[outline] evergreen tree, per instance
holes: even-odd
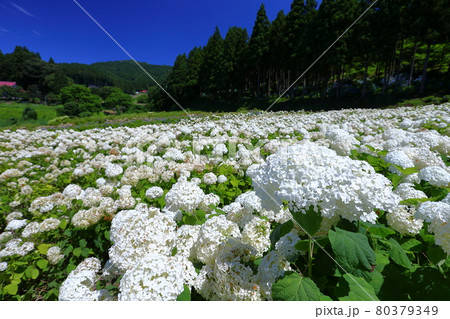
[[[250,70],[256,71],[256,96],[260,98],[260,94],[261,82],[265,79],[263,79],[265,70],[268,64],[269,39],[270,33],[270,27],[271,25],[266,13],[265,9],[264,4],[261,4],[260,8],[257,13],[256,20],[253,29],[252,34],[249,41],[249,60]]]
[[[181,100],[181,101],[185,100],[186,96],[186,90],[187,84],[189,80],[188,60],[186,54],[179,54],[176,59],[171,73],[168,78],[167,83],[167,87],[170,94],[177,100]]]
[[[191,50],[188,56],[188,80],[187,85],[188,99],[192,100],[199,97],[202,90],[200,86],[200,74],[204,59],[204,53],[202,47],[196,47]]]
[[[203,51],[204,55],[203,63],[200,72],[200,85],[208,96],[215,98],[217,98],[224,89],[225,91],[225,77],[224,54],[224,40],[221,35],[218,27],[216,27],[214,34],[209,38],[208,42]]]
[[[276,19],[272,23],[270,31],[269,40],[269,62],[270,68],[274,70],[275,74],[275,80],[273,81],[277,94],[281,94],[288,85],[286,77],[286,70],[288,69],[287,56],[287,48],[288,42],[285,36],[287,32],[287,20],[283,10],[281,10],[277,15]]]
[[[225,82],[225,87],[231,97],[236,96],[242,96],[245,88],[245,61],[247,50],[248,34],[245,28],[231,27],[228,31],[224,41]]]

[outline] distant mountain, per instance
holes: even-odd
[[[156,85],[152,79],[146,74],[131,60],[123,61],[100,62],[89,65],[76,63],[62,63],[57,65],[61,72],[73,79],[75,83],[80,84],[98,86],[115,86],[120,88],[126,92],[131,93],[138,90],[144,90]],[[159,83],[163,82],[171,71],[172,67],[163,65],[152,65],[144,62],[140,62],[141,66]]]

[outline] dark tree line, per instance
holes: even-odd
[[[13,95],[19,98],[50,100],[55,100],[61,89],[74,83],[94,87],[114,86],[130,94],[134,94],[135,91],[146,90],[156,84],[131,61],[119,61],[95,63],[90,65],[75,63],[68,64],[66,63],[56,64],[52,58],[47,62],[43,61],[39,53],[32,52],[25,47],[17,46],[12,53],[3,54],[0,50],[0,81],[15,81],[20,88],[14,90],[11,88],[2,88],[2,93],[0,97],[6,95],[8,96]],[[167,76],[171,70],[171,66],[165,66],[151,65],[147,63],[140,63],[158,81],[163,81]],[[26,97],[24,97],[24,91],[26,91]]]
[[[170,94],[180,102],[196,101],[203,98],[211,101],[255,99],[261,98],[274,99],[288,88],[370,5],[373,1],[359,0],[323,0],[319,8],[315,0],[294,0],[288,13],[280,11],[274,21],[270,23],[263,4],[258,11],[251,36],[244,28],[230,27],[224,38],[217,27],[204,47],[196,47],[188,54],[180,54],[176,59],[171,73],[165,83]],[[428,87],[440,88],[450,84],[450,0],[390,0],[377,2],[357,24],[347,32],[321,60],[305,74],[287,94],[291,97],[320,98],[338,98],[346,96],[357,96],[363,98],[369,95],[384,95],[396,92],[425,93]],[[166,109],[173,103],[163,92],[155,90],[150,93],[150,100],[155,108]]]

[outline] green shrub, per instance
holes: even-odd
[[[26,107],[23,112],[22,114],[22,118],[24,121],[31,120],[37,120],[38,116],[36,111],[32,108],[30,107]]]
[[[56,125],[56,126],[61,124],[68,123],[70,121],[70,117],[68,116],[60,116],[62,117],[57,117],[49,121],[48,121],[47,125]]]

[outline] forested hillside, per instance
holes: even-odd
[[[41,98],[53,95],[57,95],[62,88],[73,83],[78,84],[101,87],[106,86],[112,86],[117,87],[126,92],[131,94],[138,90],[147,90],[148,88],[157,85],[132,61],[120,61],[95,63],[90,65],[75,63],[63,63],[57,64],[52,58],[47,62],[42,60],[40,54],[31,51],[25,47],[17,46],[13,52],[4,54],[0,50],[0,81],[15,81],[20,88],[25,90],[35,98]],[[172,68],[169,66],[165,66],[151,65],[147,63],[140,63],[158,82],[163,82]]]
[[[132,93],[137,90],[147,90],[149,87],[156,86],[155,82],[150,78],[132,61],[122,61],[100,62],[90,65],[75,63],[68,64],[66,63],[58,65],[62,72],[79,84],[102,86],[113,86],[121,88],[124,92]],[[152,65],[144,62],[140,62],[141,66],[159,82],[163,81],[170,72],[171,66],[166,66]]]
[[[273,22],[269,21],[264,6],[260,6],[251,34],[241,27],[231,27],[223,37],[218,27],[204,47],[195,47],[187,54],[179,54],[166,84],[169,92],[181,103],[196,101],[200,98],[216,102],[226,100],[240,101],[257,99],[274,100],[288,88],[374,1],[356,0],[323,0],[319,8],[315,0],[294,0],[288,13],[281,11]],[[397,94],[408,96],[431,94],[447,94],[450,86],[450,27],[450,0],[398,0],[394,1],[378,1],[305,75],[287,93],[285,97],[310,99],[339,99],[345,97],[356,97],[362,99],[372,96],[383,96]],[[165,109],[174,103],[160,92],[156,92],[151,97],[157,107]]]

